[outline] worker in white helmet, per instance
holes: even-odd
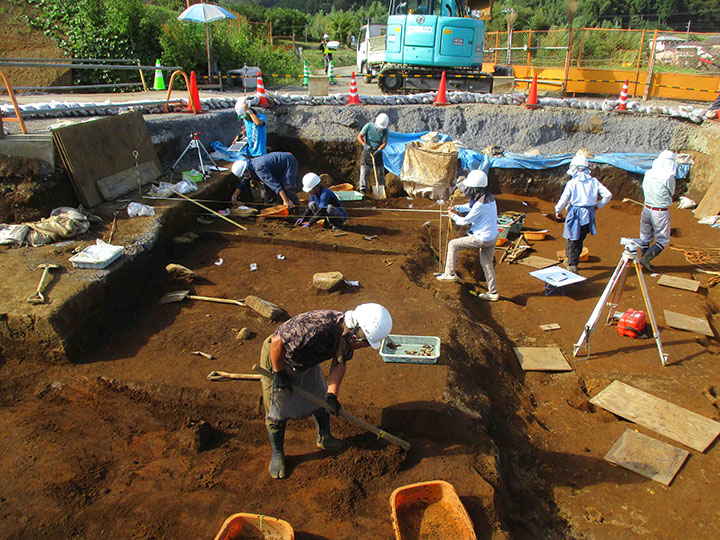
[[[247,99],[244,97],[239,97],[236,102],[235,109],[238,119],[242,120],[243,124],[241,131],[232,142],[243,141],[245,142],[239,153],[246,157],[256,157],[267,153],[266,144],[267,135],[266,130],[266,119],[265,115],[257,112],[249,106]]]
[[[234,175],[240,179],[238,186],[231,197],[232,203],[241,200],[245,202],[253,202],[252,193],[249,189],[250,179],[260,181],[272,191],[273,197],[279,197],[283,205],[291,209],[301,206],[297,194],[296,178],[298,167],[298,162],[292,154],[287,152],[272,152],[248,160],[242,159],[234,162],[231,168]],[[252,200],[244,200],[248,195]]]
[[[639,245],[641,252],[640,262],[645,270],[649,272],[653,271],[650,261],[658,255],[670,242],[670,214],[669,210],[674,196],[677,167],[675,160],[675,155],[672,151],[666,150],[661,152],[653,162],[652,167],[645,173],[642,185],[644,197],[644,206],[641,216]]]
[[[450,216],[457,225],[470,227],[467,235],[450,241],[448,245],[444,274],[437,276],[437,280],[447,282],[461,282],[455,271],[458,250],[463,249],[478,249],[480,263],[484,273],[487,288],[487,292],[477,295],[480,299],[491,301],[500,300],[494,267],[494,251],[498,236],[497,209],[495,199],[488,187],[488,176],[482,169],[474,169],[469,172],[467,178],[457,184],[458,189],[470,200],[468,204],[451,206],[448,211]]]
[[[567,183],[559,200],[555,207],[556,218],[561,221],[563,209],[567,206],[563,235],[566,239],[566,256],[565,267],[570,271],[577,274],[580,255],[582,251],[584,240],[588,234],[596,234],[595,211],[606,205],[612,198],[611,192],[598,180],[591,175],[589,169],[589,163],[585,154],[577,153],[572,159],[567,173],[572,177]]]
[[[328,72],[329,64],[333,59],[331,50],[328,46],[329,40],[329,34],[324,34],[321,42],[318,48],[321,52],[323,57],[324,64],[324,68],[326,75]]]
[[[310,194],[310,198],[305,215],[296,222],[296,226],[311,226],[316,222],[322,219],[326,220],[332,228],[342,228],[347,218],[347,214],[341,203],[334,192],[327,188],[322,186],[320,177],[316,174],[311,172],[306,174],[303,178],[302,183],[302,187],[303,191]]]
[[[293,386],[301,388],[325,400],[335,416],[340,413],[341,407],[338,398],[340,385],[346,371],[346,364],[353,356],[355,350],[369,346],[377,350],[392,328],[392,318],[386,308],[376,303],[367,303],[345,312],[325,309],[307,312],[296,316],[283,323],[263,343],[260,360],[261,366],[274,374],[272,378],[262,377],[263,402],[266,414],[266,425],[272,450],[269,472],[272,478],[285,478],[287,474],[284,451],[286,421],[314,415],[318,435],[316,447],[336,452],[342,448],[342,442],[332,436],[330,429],[330,416],[326,409],[319,408],[292,391]],[[320,364],[328,360],[332,361],[326,383]]]
[[[360,158],[360,175],[358,187],[360,192],[365,193],[369,191],[367,178],[368,176],[368,168],[374,165],[378,183],[380,185],[385,185],[382,151],[387,145],[389,134],[389,119],[386,113],[380,113],[376,118],[374,122],[367,123],[357,135],[357,140],[362,146],[362,152]]]

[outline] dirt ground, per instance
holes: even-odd
[[[249,222],[247,234],[222,223],[195,226],[200,240],[171,250],[167,261],[187,265],[202,277],[192,288],[196,294],[239,299],[251,293],[278,303],[294,314],[314,308],[348,309],[367,300],[384,303],[394,316],[393,333],[440,336],[443,349],[439,365],[385,364],[375,351],[360,350],[350,366],[340,396],[345,409],[411,442],[408,454],[340,420],[333,421],[335,432],[346,440],[348,448],[337,456],[315,449],[313,421],[292,422],[288,431],[289,479],[274,482],[267,474],[269,452],[256,382],[209,383],[205,377],[212,369],[247,373],[258,358],[262,340],[276,326],[245,308],[187,300],[179,304],[157,305],[162,293],[185,287],[153,274],[140,301],[117,315],[116,328],[99,337],[103,344],[71,364],[49,364],[40,359],[3,359],[0,369],[0,503],[0,535],[6,538],[212,538],[226,517],[235,512],[263,513],[290,521],[299,539],[392,538],[388,497],[397,486],[440,478],[454,484],[469,512],[479,538],[606,538],[647,536],[655,538],[706,538],[720,535],[720,516],[713,487],[720,481],[720,458],[715,447],[692,455],[669,488],[610,464],[602,458],[626,428],[663,438],[592,406],[587,400],[616,378],[710,418],[720,419],[720,411],[702,393],[709,386],[720,387],[715,363],[720,349],[717,340],[666,327],[663,308],[709,319],[717,333],[718,292],[715,287],[694,293],[658,286],[656,276],[646,276],[670,366],[662,368],[653,340],[630,340],[601,324],[592,336],[590,360],[572,361],[572,348],[621,254],[619,237],[637,234],[639,211],[616,200],[598,213],[598,235],[586,241],[591,255],[580,271],[589,280],[561,295],[544,296],[542,283],[527,275],[531,268],[503,263],[496,266],[502,301],[487,305],[468,293],[482,288],[476,253],[463,253],[458,264],[463,284],[439,284],[434,278],[438,242],[437,205],[425,199],[392,199],[379,210],[360,210],[367,202],[349,204],[351,219],[345,237],[324,229],[292,229],[282,222]],[[553,203],[529,197],[500,195],[499,209],[527,212],[527,227],[550,229],[548,240],[532,243],[538,255],[551,258],[563,245],[561,225],[547,219]],[[566,374],[522,373],[511,346],[559,346],[575,370]],[[718,230],[696,224],[690,210],[671,210],[674,244],[704,247],[717,246]],[[361,285],[330,294],[317,294],[311,284],[313,272],[338,270]],[[656,259],[659,272],[706,281],[707,275],[697,274],[678,251],[667,250]],[[620,308],[643,308],[637,279],[630,275]],[[235,339],[244,326],[255,334],[248,342]],[[537,325],[556,322],[562,329],[544,333]],[[213,361],[191,354],[193,350],[211,353]]]

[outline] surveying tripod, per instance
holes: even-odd
[[[609,311],[606,323],[610,324],[614,317],[615,310],[619,304],[625,283],[629,266],[632,264],[635,268],[651,326],[662,364],[665,367],[668,358],[663,349],[659,331],[651,304],[638,256],[638,246],[634,240],[627,238],[621,238],[621,244],[625,246],[622,256],[600,298],[589,318],[578,341],[574,346],[573,356],[577,357],[580,349],[585,345],[587,352],[586,360],[590,357],[590,350],[589,341],[590,335],[596,327],[605,306],[609,306]]]
[[[202,152],[204,152],[206,156],[216,169],[218,168],[216,163],[199,139],[198,136],[201,132],[194,132],[189,135],[190,141],[180,156],[176,161],[171,168],[171,174],[175,168],[189,150],[195,148],[197,151],[200,164],[200,169],[204,180],[209,176],[209,172],[206,171],[203,159]]]

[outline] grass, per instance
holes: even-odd
[[[320,42],[304,42],[296,40],[296,47],[303,47],[303,55],[311,70],[323,69],[324,66],[321,52],[318,48]],[[347,66],[354,66],[356,62],[356,50],[349,47],[341,45],[338,50],[333,51],[333,61],[334,67]],[[276,40],[280,42],[291,44],[292,40]]]

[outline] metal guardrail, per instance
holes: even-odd
[[[171,67],[163,66],[124,65],[118,64],[84,64],[62,63],[53,63],[31,62],[21,61],[23,62],[0,60],[0,66],[15,67],[38,67],[45,68],[49,67],[79,69],[99,69],[122,70],[133,70],[143,69],[150,70],[173,71],[181,69],[180,67],[176,66]]]

